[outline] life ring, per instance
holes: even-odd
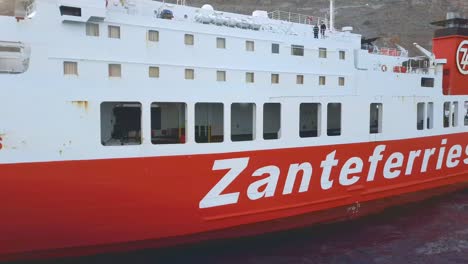
[[[385,72],[388,70],[387,66],[386,65],[382,65],[381,68],[382,71]]]

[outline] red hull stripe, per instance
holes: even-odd
[[[316,215],[306,223],[331,221],[345,217],[362,215],[392,205],[392,201],[408,194],[426,193],[430,196],[435,188],[454,186],[449,188],[465,188],[468,181],[468,133],[437,137],[383,142],[222,154],[105,160],[75,161],[0,165],[0,259],[29,258],[27,252],[54,252],[55,257],[64,252],[98,253],[95,249],[133,249],[151,246],[163,246],[200,240],[204,237],[196,234],[215,234],[238,227],[253,227],[252,233],[260,233],[306,225],[277,219],[291,219],[303,215]],[[257,223],[277,222],[274,228],[259,229]],[[237,236],[242,233],[226,232],[230,235],[209,235],[210,239]],[[154,241],[132,245],[131,241]],[[374,208],[364,208],[364,204],[375,204]],[[400,202],[413,200],[418,197],[414,197]]]

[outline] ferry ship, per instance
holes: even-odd
[[[172,246],[203,241],[247,236],[354,218],[381,211],[386,208],[465,188],[468,182],[468,20],[456,17],[433,23],[440,27],[435,33],[432,52],[416,44],[422,56],[410,57],[404,48],[379,48],[349,27],[335,29],[332,0],[329,19],[275,11],[270,13],[259,10],[249,16],[219,11],[209,5],[198,8],[186,6],[184,0],[173,3],[143,0],[17,0],[0,2],[7,15],[0,17],[0,239],[0,261],[61,257]]]

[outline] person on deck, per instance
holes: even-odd
[[[324,37],[325,39],[325,32],[327,28],[324,22],[322,22],[320,28],[321,34],[323,39]]]
[[[318,25],[315,25],[313,29],[314,34],[314,38],[317,39],[319,38],[319,29]]]

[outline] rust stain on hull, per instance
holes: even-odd
[[[89,102],[87,101],[72,101],[71,103],[79,108],[83,108],[86,112],[87,111],[89,106]]]

